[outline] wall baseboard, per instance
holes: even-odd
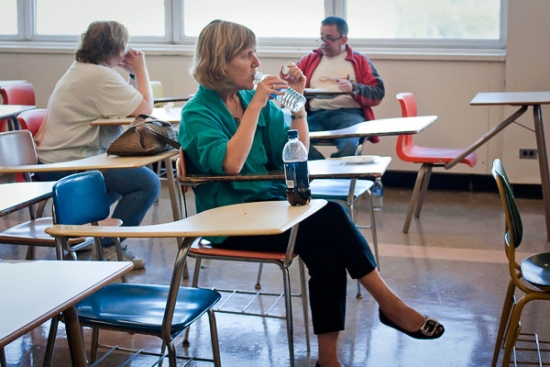
[[[497,192],[496,184],[492,176],[488,175],[455,174],[451,173],[432,173],[429,185],[429,189],[451,190],[459,191],[480,192]],[[417,172],[405,171],[387,171],[384,175],[382,179],[384,186],[402,188],[413,188],[416,180]],[[517,198],[536,199],[542,199],[542,190],[540,184],[512,184],[514,193]]]

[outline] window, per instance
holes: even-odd
[[[359,46],[416,47],[483,47],[504,48],[504,24],[507,0],[300,0],[283,7],[280,2],[259,0],[0,0],[3,20],[0,24],[0,40],[74,42],[92,21],[100,19],[110,19],[119,21],[128,27],[133,43],[193,44],[201,29],[213,19],[231,20],[248,26],[258,35],[260,46],[316,46],[314,40],[319,34],[320,21],[327,15],[337,15],[347,19],[350,29],[349,36],[353,44]]]
[[[17,1],[13,0],[0,0],[0,8],[2,11],[2,21],[0,21],[0,35],[17,35],[18,30],[17,13]]]
[[[438,41],[444,40],[449,44],[453,42],[462,43],[469,40],[474,42],[479,40],[492,41],[501,41],[501,21],[502,17],[501,0],[423,0],[419,1],[401,0],[347,0],[347,18],[350,29],[350,37],[380,40],[401,40],[405,42]]]
[[[280,2],[259,0],[184,0],[184,36],[197,37],[203,27],[214,19],[221,19],[233,21],[247,26],[254,31],[258,38],[308,38],[314,39],[318,37],[320,20],[324,19],[324,0],[302,0],[294,1],[288,6],[282,6]]]
[[[35,0],[36,12],[36,36],[70,36],[79,35],[84,32],[89,24],[96,20],[116,20],[127,26],[132,37],[165,37],[165,15],[164,0],[95,0],[91,1],[73,0]],[[69,19],[77,21],[66,21]]]

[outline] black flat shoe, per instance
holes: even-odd
[[[379,308],[379,318],[382,323],[387,326],[395,329],[413,338],[418,339],[437,339],[443,335],[445,330],[444,326],[440,324],[437,320],[427,317],[424,323],[420,329],[414,332],[410,332],[406,331],[394,323],[382,313],[382,312]]]

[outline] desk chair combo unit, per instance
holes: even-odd
[[[419,146],[414,143],[411,135],[399,135],[397,140],[396,149],[397,154],[400,159],[406,162],[422,164],[418,172],[411,199],[409,203],[406,219],[402,231],[408,233],[413,213],[416,218],[419,218],[425,196],[427,191],[432,170],[435,167],[443,167],[463,152],[463,149],[428,147]],[[415,98],[412,93],[405,92],[395,95],[400,104],[403,117],[410,117],[417,116],[417,107]],[[474,151],[459,162],[473,167],[477,162],[477,154]]]
[[[294,366],[294,351],[292,297],[301,298],[304,321],[307,353],[310,351],[308,300],[306,284],[305,267],[301,259],[298,260],[300,283],[300,293],[291,293],[290,268],[295,257],[294,248],[295,234],[290,236],[287,252],[261,252],[242,250],[234,250],[212,247],[205,241],[199,241],[193,244],[189,250],[189,257],[195,259],[195,263],[192,283],[192,287],[199,287],[199,278],[203,260],[211,260],[256,263],[260,264],[255,291],[239,289],[211,288],[228,295],[220,305],[214,309],[215,312],[280,319],[284,319],[286,323],[290,362],[290,366]],[[278,293],[261,291],[260,281],[263,264],[274,264],[282,271],[283,292]],[[274,299],[274,303],[265,312],[249,311],[254,301],[259,301],[264,298]],[[176,164],[177,170],[177,177],[182,177],[186,175],[185,156],[182,149]],[[229,302],[233,296],[237,299],[238,295],[247,295],[252,298],[245,306],[239,309]],[[284,299],[285,310],[284,315],[272,313],[280,299]],[[187,217],[187,212],[185,200],[185,195],[189,186],[182,186],[183,206]],[[289,205],[285,201],[283,204]]]
[[[510,183],[500,159],[493,161],[492,174],[497,184],[505,219],[504,248],[508,262],[508,267],[510,278],[502,310],[493,356],[492,367],[496,367],[501,350],[504,349],[501,366],[505,367],[510,365],[512,359],[515,364],[549,365],[541,360],[541,352],[550,353],[549,342],[538,340],[537,334],[521,332],[521,317],[523,309],[529,302],[537,300],[544,301],[550,301],[550,252],[540,253],[529,256],[520,262],[516,257],[516,251],[522,243],[523,233],[523,227],[521,218]],[[520,350],[534,351],[538,359],[538,363],[517,361]],[[519,341],[536,343],[536,348],[520,348],[515,344]],[[516,291],[522,292],[520,296],[515,295]]]
[[[169,286],[131,284],[127,283],[110,285],[90,296],[76,306],[81,324],[93,328],[92,343],[92,358],[96,357],[99,329],[107,329],[153,335],[163,340],[162,356],[167,347],[170,367],[176,366],[176,356],[174,340],[204,313],[208,314],[213,352],[213,361],[216,366],[220,366],[219,351],[215,318],[213,308],[221,296],[217,291],[192,287],[180,287],[185,260],[192,245],[196,244],[202,236],[276,235],[291,229],[291,239],[296,237],[299,223],[325,205],[325,201],[317,200],[304,207],[291,207],[285,202],[265,202],[234,205],[209,210],[175,222],[135,227],[99,227],[58,225],[48,229],[48,233],[62,241],[71,236],[144,238],[183,238],[179,247]],[[88,172],[79,175],[87,176],[95,173]],[[63,180],[70,181],[74,176],[70,176]]]
[[[156,355],[164,359],[166,347],[170,366],[176,366],[176,354],[173,340],[192,323],[205,313],[209,313],[211,325],[211,335],[214,354],[213,361],[216,366],[220,366],[216,326],[214,317],[210,310],[220,297],[218,293],[213,291],[179,287],[189,243],[187,239],[182,242],[176,258],[170,286],[121,283],[109,285],[80,302],[76,307],[81,325],[92,327],[91,363],[98,363],[115,350],[130,351],[124,348],[112,347],[108,353],[98,360],[98,348],[102,346],[99,342],[99,329],[108,329],[156,336],[162,339],[163,345],[161,353],[140,351],[136,354]],[[47,229],[49,234],[57,235],[56,239],[63,247],[72,235],[71,228],[87,231],[82,224],[99,220],[108,216],[110,207],[103,177],[99,171],[89,171],[65,177],[54,185],[54,209],[61,222],[66,224]],[[51,328],[45,358],[45,365],[50,365],[54,346],[56,331]],[[117,240],[123,227],[98,227],[112,230],[104,236],[92,231],[88,234],[94,238],[113,237]],[[142,237],[155,237],[158,232],[153,232]],[[117,252],[122,259],[122,251],[118,245]],[[194,360],[204,360],[199,357]]]

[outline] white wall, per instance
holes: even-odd
[[[549,40],[550,30],[550,2],[545,0],[509,0],[508,41],[506,58],[484,57],[471,58],[460,56],[436,57],[432,56],[414,57],[393,56],[380,53],[367,52],[385,81],[387,98],[374,111],[378,118],[400,116],[400,109],[395,97],[397,92],[410,91],[416,95],[419,114],[440,116],[436,123],[414,138],[419,145],[433,146],[466,147],[512,112],[513,108],[487,107],[473,107],[468,104],[477,92],[502,91],[535,91],[550,90],[550,74],[546,71],[550,54]],[[49,96],[56,82],[74,59],[71,50],[12,50],[0,47],[0,79],[25,79],[35,84],[38,107],[45,107]],[[473,168],[460,165],[447,172],[459,173],[489,174],[492,160],[497,157],[503,159],[511,180],[516,183],[540,183],[537,161],[519,160],[519,148],[536,148],[534,134],[522,128],[512,125],[478,150],[478,164]],[[195,92],[197,84],[188,73],[191,61],[190,53],[185,51],[159,52],[147,50],[147,61],[151,79],[162,81],[166,95],[184,95]],[[417,166],[401,162],[395,155],[395,137],[385,137],[379,144],[367,146],[368,153],[394,156],[391,170],[418,170]],[[261,70],[271,72],[284,62],[297,60],[303,53],[274,54],[260,51],[259,55],[262,62]],[[528,111],[519,121],[532,128],[532,112]],[[550,109],[544,106],[543,114],[550,119]]]

